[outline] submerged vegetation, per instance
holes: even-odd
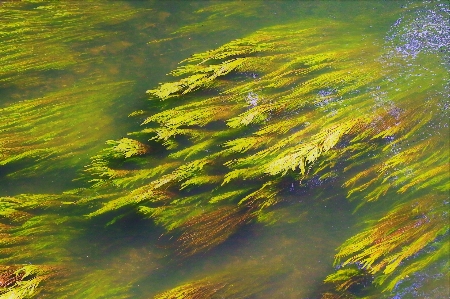
[[[41,175],[56,168],[74,167],[86,151],[93,146],[112,122],[104,109],[112,105],[112,101],[130,92],[133,82],[120,82],[114,74],[118,71],[104,72],[101,68],[108,68],[111,63],[107,61],[98,48],[115,47],[117,52],[129,46],[114,40],[117,33],[104,31],[102,27],[122,23],[136,17],[143,12],[118,2],[113,4],[101,3],[94,4],[87,1],[74,3],[33,1],[26,3],[11,2],[3,3],[0,8],[1,20],[0,30],[2,61],[0,68],[0,83],[3,91],[16,101],[10,104],[6,99],[0,107],[0,164],[6,175],[20,177]],[[109,43],[100,47],[99,42]]]
[[[147,91],[150,101],[147,106],[130,114],[130,120],[141,122],[141,127],[122,138],[106,141],[106,146],[94,154],[78,179],[85,186],[59,194],[25,194],[0,197],[0,298],[29,298],[41,293],[60,298],[131,298],[132,286],[137,285],[161,266],[138,271],[125,267],[127,257],[116,261],[112,258],[98,268],[79,262],[92,248],[79,253],[74,243],[81,239],[89,239],[90,229],[99,227],[106,231],[130,221],[152,221],[152,230],[162,230],[162,235],[152,240],[164,249],[164,257],[150,256],[159,262],[185,261],[196,256],[209,254],[248,227],[259,225],[269,227],[281,222],[294,225],[309,203],[302,204],[297,216],[285,216],[286,209],[298,209],[298,202],[312,192],[314,201],[352,202],[360,224],[359,231],[341,244],[335,254],[335,272],[328,275],[314,294],[327,298],[378,298],[407,293],[412,283],[415,292],[428,282],[416,275],[436,269],[442,282],[448,279],[449,229],[448,216],[449,171],[448,84],[449,59],[445,20],[450,8],[440,4],[418,4],[390,13],[393,26],[383,42],[362,17],[357,21],[368,26],[355,27],[353,23],[323,18],[309,19],[266,27],[210,50],[196,53],[185,59],[169,75],[171,79]],[[41,86],[46,79],[51,81],[45,94],[29,93],[0,107],[0,166],[4,176],[12,179],[39,175],[56,169],[77,168],[99,143],[113,121],[106,108],[130,91],[135,81],[119,80],[116,70],[104,75],[99,66],[113,66],[89,46],[94,58],[85,58],[83,48],[93,40],[113,38],[114,33],[100,27],[126,22],[147,11],[118,2],[111,5],[39,4],[30,1],[27,5],[11,3],[0,8],[11,21],[1,28],[4,52],[8,53],[0,70],[1,87],[17,98],[23,81],[29,79],[28,87]],[[274,256],[261,263],[250,262],[166,287],[154,298],[241,298],[258,297],[274,290],[289,270]],[[254,19],[258,1],[235,10],[220,4],[207,5],[196,12],[212,14],[202,23],[194,23],[174,30],[174,36],[204,33],[203,28],[224,14],[223,24],[214,30],[226,30],[236,15]],[[52,60],[36,59],[42,55],[29,49],[42,43]],[[47,71],[66,69],[66,79],[54,79]],[[27,33],[32,27],[23,22],[43,24],[45,30]],[[143,263],[144,251],[138,251],[132,259]],[[321,189],[333,190],[331,194],[321,196]],[[417,29],[417,22],[430,26]],[[419,30],[416,35],[409,35],[410,30]],[[53,27],[62,32],[50,34]]]

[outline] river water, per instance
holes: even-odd
[[[36,1],[2,5],[0,48],[9,55],[0,69],[0,135],[0,197],[15,196],[22,194],[57,194],[91,185],[83,177],[83,169],[104,146],[106,141],[120,139],[141,128],[142,119],[127,116],[136,111],[160,111],[170,107],[166,102],[150,101],[146,91],[174,79],[168,73],[193,54],[207,51],[265,28],[300,23],[321,27],[326,41],[316,47],[330,51],[347,47],[353,52],[357,45],[369,50],[366,55],[354,54],[361,63],[381,62],[388,76],[376,80],[379,84],[356,92],[372,92],[373,106],[384,106],[395,112],[390,103],[413,87],[418,77],[434,83],[443,108],[440,125],[448,128],[446,113],[448,109],[448,80],[445,76],[449,66],[448,45],[448,6],[441,2],[377,1],[172,1],[115,1],[109,4],[69,1],[60,5]],[[166,235],[162,227],[136,213],[127,214],[113,225],[104,226],[111,219],[106,215],[77,221],[73,235],[65,235],[62,247],[69,252],[64,261],[76,273],[61,286],[44,289],[38,298],[148,298],[187,283],[210,277],[227,277],[234,273],[250,291],[237,292],[225,298],[319,298],[327,290],[322,281],[336,269],[333,263],[337,248],[347,239],[361,231],[366,220],[377,219],[391,208],[391,202],[378,202],[360,207],[358,200],[349,200],[346,191],[338,186],[335,179],[315,177],[305,183],[290,179],[281,182],[283,202],[278,206],[272,220],[250,222],[213,249],[187,257],[176,256],[170,234]],[[370,290],[374,298],[448,298],[448,280],[430,270],[417,274],[418,280],[409,283],[412,287],[397,288],[381,294],[380,289]],[[334,88],[332,84],[318,95],[325,99],[314,104],[325,113],[339,113],[339,99],[331,97]],[[3,264],[48,263],[39,248],[35,257],[3,260]],[[343,182],[359,173],[357,167],[338,179]],[[250,105],[258,105],[257,92],[246,95]],[[393,53],[401,53],[404,60],[389,59]],[[262,74],[242,73],[242,77],[253,78]],[[96,210],[94,204],[82,213]],[[191,298],[186,294],[172,298]],[[44,208],[36,214],[46,215]],[[365,296],[356,290],[354,296]]]

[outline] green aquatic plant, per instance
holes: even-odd
[[[190,24],[183,26],[175,31],[173,34],[178,35],[198,33],[205,33],[232,30],[236,29],[233,23],[236,17],[240,19],[244,18],[248,19],[249,22],[260,19],[269,14],[265,14],[261,11],[269,11],[270,8],[257,1],[247,3],[244,5],[238,2],[232,2],[227,4],[223,3],[216,3],[213,5],[208,4],[203,7],[198,9],[191,15],[187,18],[196,20]]]
[[[80,233],[73,226],[77,220],[67,214],[77,197],[69,194],[63,195],[39,194],[22,195],[0,198],[0,298],[29,298],[41,293],[43,289],[40,285],[45,285],[45,289],[49,290],[56,287],[68,274],[68,265],[72,260],[71,253],[68,249],[68,242]]]
[[[31,195],[23,194],[12,197],[1,197],[0,200],[1,211],[0,216],[2,239],[0,243],[0,261],[3,263],[15,262],[16,263],[24,263],[33,260],[38,257],[43,260],[48,259],[54,261],[67,261],[70,254],[64,246],[64,242],[68,242],[73,237],[77,235],[72,225],[77,222],[77,219],[64,214],[71,210],[78,196],[68,194],[62,195],[41,194],[37,195]]]
[[[448,195],[448,188],[447,184],[449,177],[448,170],[448,152],[444,151],[448,142],[440,137],[441,130],[436,130],[436,136],[424,138],[418,142],[405,145],[403,150],[398,150],[386,157],[383,154],[376,164],[357,174],[353,178],[346,182],[345,186],[353,186],[348,195],[353,198],[363,191],[366,200],[372,201],[387,198],[395,198],[394,204],[390,203],[392,207],[387,214],[373,224],[370,224],[368,229],[348,239],[339,249],[336,262],[343,266],[355,263],[375,276],[374,283],[384,285],[386,291],[391,291],[404,279],[414,272],[424,270],[432,264],[441,261],[448,252],[448,222],[446,218]],[[388,148],[397,146],[393,142]]]
[[[345,291],[355,287],[360,287],[368,284],[372,281],[371,275],[355,267],[353,268],[340,269],[334,273],[326,277],[324,281],[326,283],[332,283],[336,285],[335,287],[337,291],[345,294]],[[322,297],[322,299],[327,298],[326,293]]]
[[[0,138],[0,165],[19,165],[23,161],[35,161],[29,167],[23,166],[8,175],[17,177],[32,176],[38,173],[45,173],[53,168],[63,166],[57,161],[66,161],[69,165],[74,163],[78,158],[77,154],[95,146],[96,141],[100,138],[111,121],[107,116],[103,116],[102,131],[94,118],[100,116],[98,112],[105,102],[129,89],[127,85],[131,82],[103,82],[102,78],[92,78],[86,82],[78,82],[78,86],[71,86],[56,92],[49,93],[43,97],[19,102],[0,109],[0,117],[2,134]],[[96,128],[100,130],[92,130],[88,128]],[[86,130],[81,129],[83,126]]]
[[[80,270],[73,267],[75,254],[67,251],[75,237],[85,234],[85,227],[116,223],[136,212],[161,227],[175,249],[171,251],[184,257],[212,250],[248,224],[259,222],[268,226],[283,221],[295,223],[291,216],[283,220],[283,205],[298,197],[293,189],[305,191],[314,188],[315,181],[345,191],[349,199],[358,204],[357,215],[373,205],[381,205],[380,211],[361,218],[369,220],[364,228],[340,246],[336,255],[337,271],[324,279],[334,285],[337,293],[324,293],[323,298],[358,298],[361,286],[380,285],[386,294],[399,287],[405,279],[440,263],[448,254],[448,225],[446,218],[449,186],[448,157],[448,127],[441,121],[446,115],[442,89],[448,71],[438,56],[417,55],[421,69],[406,68],[407,77],[396,66],[412,65],[402,55],[390,53],[377,42],[377,37],[371,30],[338,21],[306,19],[300,22],[268,27],[205,52],[192,54],[170,73],[172,80],[149,90],[150,106],[129,115],[141,120],[142,128],[124,138],[107,141],[104,149],[92,157],[82,176],[92,187],[56,195],[19,195],[0,198],[0,297],[27,298],[44,291],[65,298],[112,296],[129,299],[131,287],[145,274],[130,269],[126,283],[120,274],[124,267],[122,259],[99,269],[88,266]],[[30,78],[29,86],[39,86],[50,70],[65,69],[76,75],[90,73],[84,78],[64,81],[64,88],[0,107],[0,165],[7,170],[18,168],[8,177],[21,177],[43,173],[51,169],[77,165],[82,152],[104,138],[106,127],[114,121],[101,112],[111,100],[127,93],[134,82],[117,80],[113,73],[99,75],[93,66],[77,52],[64,47],[73,42],[80,46],[91,41],[90,51],[97,55],[96,40],[108,35],[98,27],[131,19],[136,11],[120,1],[108,7],[101,3],[86,14],[86,4],[42,4],[30,5],[8,3],[6,17],[11,21],[2,27],[7,41],[42,45],[56,58],[32,63],[42,52],[31,53],[20,49],[4,49],[8,53],[6,67],[0,68],[0,82],[9,88],[17,88],[26,77]],[[266,264],[262,270],[251,265],[244,269],[234,269],[185,283],[159,294],[155,298],[251,297],[268,291],[274,270]],[[255,2],[242,10],[232,12],[233,6],[220,4],[202,9],[197,12],[217,12],[207,22],[215,24],[219,14],[248,12],[251,19],[261,3]],[[59,34],[51,37],[43,33],[62,23],[70,24]],[[198,25],[184,27],[174,34],[204,31]],[[42,35],[36,34],[28,24],[45,24]],[[31,31],[23,41],[17,40],[17,29]],[[423,80],[422,71],[434,70],[426,74],[434,80]],[[16,65],[16,56],[30,66]],[[101,66],[102,59],[91,63]],[[227,26],[214,26],[219,31]],[[21,165],[31,161],[29,168]]]
[[[3,4],[0,8],[1,21],[0,30],[1,45],[0,50],[3,54],[0,70],[0,82],[3,86],[8,85],[29,86],[44,85],[43,78],[50,79],[46,71],[53,70],[66,70],[81,72],[83,68],[90,67],[87,60],[83,59],[82,53],[86,48],[94,47],[92,42],[104,39],[112,34],[102,30],[102,26],[109,26],[125,22],[137,16],[141,11],[123,3],[117,2],[110,4],[103,2],[99,3],[94,1],[74,2],[57,2],[51,1],[21,2],[12,1]],[[84,50],[77,48],[85,46]]]
[[[389,86],[385,89],[392,100],[389,104],[387,111],[395,119],[395,123],[388,122],[384,132],[377,133],[376,137],[381,137],[388,141],[385,145],[364,150],[373,157],[346,166],[345,171],[353,175],[342,185],[347,188],[349,199],[364,199],[358,208],[363,209],[368,202],[382,201],[388,208],[384,215],[375,220],[368,221],[366,229],[350,238],[339,247],[336,257],[336,263],[340,269],[326,279],[330,282],[335,281],[339,274],[349,270],[356,265],[366,273],[372,275],[373,283],[381,288],[386,294],[408,290],[408,282],[415,274],[429,271],[434,268],[443,269],[449,266],[445,256],[448,255],[448,236],[449,226],[447,217],[449,184],[449,139],[441,137],[448,135],[447,99],[444,93],[449,89],[445,78],[447,71],[440,61],[445,58],[445,54],[437,54],[429,40],[422,40],[424,53],[417,53],[413,56],[405,55],[403,49],[404,45],[396,45],[396,50],[388,55],[394,65],[409,63],[406,72],[413,74],[408,80],[398,79],[402,83],[395,91]],[[433,79],[427,84],[419,77],[427,74]],[[414,289],[418,289],[423,285],[424,281],[416,281]],[[431,21],[439,21],[441,16],[437,14]],[[415,93],[402,100],[412,89]],[[429,73],[427,68],[432,66],[435,72]],[[422,20],[423,14],[419,12],[419,16],[416,20]],[[413,75],[420,70],[421,75]],[[443,24],[435,24],[437,28]],[[344,284],[351,282],[350,278]]]
[[[155,299],[184,298],[188,299],[201,298],[248,298],[262,294],[276,284],[272,281],[275,277],[283,274],[283,270],[275,264],[271,264],[272,268],[262,267],[257,267],[250,265],[240,266],[232,271],[228,270],[224,270],[216,274],[203,278],[185,283],[166,291],[156,295]]]
[[[179,251],[188,255],[210,249],[224,241],[242,225],[263,218],[267,209],[275,207],[282,201],[283,181],[306,183],[313,178],[333,179],[347,189],[349,199],[364,198],[364,202],[374,202],[396,194],[398,198],[389,213],[379,220],[379,225],[387,228],[383,232],[377,226],[352,238],[342,246],[337,258],[347,257],[342,266],[358,263],[371,274],[384,273],[374,279],[375,284],[386,282],[388,291],[407,274],[392,275],[398,267],[446,234],[448,227],[440,216],[446,197],[436,193],[448,191],[447,151],[443,151],[447,142],[438,136],[422,138],[424,130],[439,119],[440,85],[425,84],[416,77],[395,90],[388,79],[397,71],[384,61],[401,61],[401,57],[379,57],[380,48],[369,41],[362,46],[360,41],[349,37],[336,39],[331,32],[323,36],[318,33],[348,25],[326,21],[273,26],[209,51],[192,55],[170,74],[178,79],[148,91],[152,101],[162,100],[162,110],[150,113],[143,111],[132,115],[143,118],[144,129],[130,134],[130,142],[155,149],[159,160],[155,162],[151,150],[139,156],[127,157],[123,152],[119,160],[103,155],[97,156],[87,168],[94,182],[101,181],[111,185],[118,195],[116,199],[107,198],[90,217],[117,210],[128,211],[130,206],[138,206],[139,211],[164,227],[168,233],[177,236]],[[345,268],[338,274],[342,291],[358,277],[342,279]],[[435,79],[442,83],[446,70],[430,60],[436,70]],[[217,285],[192,285],[192,289],[206,292],[216,291]],[[413,211],[415,205],[435,208],[418,214]],[[123,182],[133,182],[136,187],[131,192],[125,191]],[[398,213],[403,222],[395,224],[390,222]],[[161,155],[160,143],[165,146],[167,154]],[[447,127],[441,126],[438,134],[445,134]],[[427,197],[419,194],[427,190],[433,194]],[[95,173],[96,165],[108,166]],[[401,238],[394,232],[409,231]],[[106,152],[118,151],[114,144]],[[430,148],[436,148],[434,155],[428,156]],[[336,276],[328,276],[327,281],[336,281]],[[371,236],[374,231],[384,236]],[[420,269],[416,264],[407,269]],[[434,201],[433,205],[426,204],[427,200]]]
[[[30,298],[40,293],[39,285],[49,280],[58,275],[62,275],[63,270],[51,266],[31,265],[16,265],[12,266],[0,266],[0,298],[4,299],[11,298]]]
[[[375,116],[362,113],[371,107],[370,97],[365,100],[361,95],[352,96],[354,91],[381,77],[381,64],[375,61],[363,64],[353,57],[361,52],[358,41],[347,40],[356,48],[348,46],[340,49],[338,43],[333,51],[322,49],[316,37],[321,25],[304,22],[297,24],[271,27],[257,32],[249,37],[233,41],[214,50],[193,55],[171,74],[184,77],[178,81],[163,84],[147,93],[168,103],[165,109],[145,118],[143,122],[146,128],[130,135],[136,144],[143,143],[152,148],[152,142],[158,142],[167,147],[167,156],[155,162],[151,154],[135,157],[109,158],[118,148],[112,144],[104,153],[94,157],[87,169],[94,182],[109,182],[121,190],[123,182],[140,181],[141,186],[107,203],[89,215],[93,216],[132,205],[143,205],[141,210],[169,228],[179,227],[183,232],[183,223],[189,226],[192,220],[228,205],[239,214],[248,214],[250,218],[256,217],[264,209],[275,205],[280,201],[278,184],[282,177],[307,177],[311,167],[334,147],[345,136],[350,136],[368,129]],[[219,90],[211,96],[194,96],[190,94],[201,88]],[[189,196],[192,185],[203,190],[199,195]],[[197,206],[202,206],[207,213],[199,213]],[[321,107],[324,101],[330,101],[329,107]],[[239,181],[245,184],[245,188],[237,188]],[[344,24],[326,24],[327,28]],[[331,32],[326,38],[333,43]],[[359,109],[358,117],[351,112]],[[151,174],[143,180],[143,174]],[[367,52],[376,51],[368,47]],[[147,112],[139,112],[144,117]],[[193,245],[203,243],[189,242]],[[174,99],[183,96],[183,100]]]
[[[90,155],[89,150],[96,149],[97,141],[108,133],[114,119],[106,114],[117,100],[131,91],[133,83],[118,75],[125,70],[119,66],[113,55],[123,51],[133,45],[119,32],[112,32],[108,27],[128,23],[142,15],[146,10],[139,9],[122,2],[116,2],[110,5],[104,2],[98,3],[93,1],[58,3],[51,1],[13,1],[0,5],[0,36],[1,42],[0,91],[6,96],[0,107],[0,164],[2,175],[12,179],[42,175],[61,168],[72,168],[86,164],[83,160],[85,155]]]
[[[407,203],[399,205],[392,211],[382,218],[368,230],[358,234],[347,240],[342,246],[336,256],[339,259],[347,256],[351,256],[341,264],[343,266],[357,262],[360,266],[373,274],[380,272],[385,274],[377,281],[381,283],[408,258],[417,254],[428,245],[437,242],[436,245],[444,246],[445,251],[438,250],[429,254],[430,257],[438,253],[442,258],[448,249],[440,239],[447,234],[448,228],[443,202],[447,198],[429,195]],[[397,281],[405,277],[406,273],[402,273],[388,285],[391,290]],[[428,266],[426,262],[421,267]]]
[[[203,211],[198,213],[192,205],[160,207],[158,208],[148,208],[144,206],[140,207],[140,212],[156,219],[158,223],[165,224],[169,233],[176,228],[182,231],[177,239],[176,249],[180,254],[187,255],[192,255],[196,253],[210,249],[220,244],[247,222],[251,217],[250,213],[241,210],[233,206],[223,206],[213,210]]]

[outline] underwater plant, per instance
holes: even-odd
[[[121,139],[95,158],[86,170],[94,183],[110,184],[120,190],[138,182],[137,188],[114,200],[110,200],[102,207],[89,215],[94,216],[130,205],[140,204],[140,210],[171,230],[195,222],[207,221],[210,230],[215,231],[216,225],[205,220],[218,211],[236,211],[234,224],[244,224],[263,210],[281,201],[277,185],[288,172],[291,177],[305,177],[312,164],[339,142],[340,138],[370,122],[372,118],[345,116],[346,111],[354,108],[343,108],[342,113],[330,116],[329,111],[320,108],[321,101],[330,101],[329,109],[344,102],[344,97],[353,90],[364,86],[371,80],[378,79],[375,69],[381,66],[375,61],[364,67],[354,68],[355,64],[361,65],[353,56],[357,52],[348,46],[341,50],[318,52],[320,45],[313,37],[322,29],[315,24],[304,23],[272,27],[258,32],[246,38],[233,41],[215,50],[193,55],[171,74],[184,77],[179,81],[163,84],[148,93],[164,101],[164,110],[146,118],[143,123],[148,127],[129,136],[137,138],[133,143],[130,138]],[[211,97],[188,94],[202,88],[221,90]],[[151,155],[162,151],[155,142],[159,142],[168,149],[167,157],[155,159]],[[321,96],[334,81],[339,81],[343,88]],[[349,96],[346,106],[361,99]],[[185,95],[181,104],[173,99]],[[229,226],[219,226],[217,230],[229,230]],[[307,123],[314,117],[318,119],[318,123]],[[236,221],[242,217],[236,215],[245,215],[246,221]],[[194,187],[202,192],[191,193]],[[135,148],[150,148],[141,152]],[[217,244],[226,239],[217,238]],[[202,211],[196,209],[201,204]],[[331,32],[328,39],[333,40]]]
[[[13,197],[0,197],[0,204],[0,290],[0,298],[29,298],[43,291],[38,286],[45,283],[48,288],[52,289],[67,277],[69,264],[72,260],[71,253],[68,249],[68,242],[80,233],[73,225],[77,220],[68,215],[68,207],[74,204],[76,196],[68,194],[64,195],[36,194],[24,194]]]
[[[447,70],[442,65],[436,69],[439,58],[420,62],[434,67],[433,79],[439,83],[427,84],[414,76],[405,82],[399,77],[400,88],[391,88],[397,70],[390,66],[401,62],[403,57],[389,53],[379,57],[380,48],[365,34],[365,43],[349,37],[335,37],[331,28],[341,28],[348,25],[327,20],[314,22],[309,20],[295,24],[272,26],[209,51],[192,55],[170,74],[180,80],[161,84],[148,92],[152,101],[161,100],[161,111],[149,114],[141,109],[132,116],[142,116],[144,129],[133,133],[105,151],[111,153],[120,152],[122,157],[96,156],[86,170],[92,181],[108,185],[114,190],[136,186],[132,192],[119,192],[121,196],[106,202],[89,216],[94,216],[117,210],[128,211],[127,206],[138,206],[139,211],[166,228],[167,232],[177,236],[178,250],[188,255],[209,249],[221,243],[241,226],[257,220],[259,214],[283,201],[283,181],[305,183],[317,177],[331,180],[347,189],[349,198],[364,198],[363,203],[382,200],[396,194],[398,198],[388,214],[379,220],[379,225],[350,239],[343,244],[337,256],[337,263],[343,256],[349,256],[341,266],[356,264],[373,274],[384,273],[374,279],[374,283],[387,285],[389,291],[408,273],[396,268],[447,233],[448,227],[443,216],[448,188],[448,141],[442,139],[448,129],[440,125],[434,135],[425,137],[423,132],[440,120],[441,90]],[[135,148],[153,148],[158,160],[153,159],[152,151],[140,152]],[[121,146],[124,142],[136,144],[134,149]],[[335,280],[335,276],[328,276],[327,283]],[[430,148],[435,148],[433,156],[428,156]],[[423,196],[423,192],[433,192],[428,196]]]
[[[353,172],[353,176],[343,184],[348,190],[348,198],[363,200],[360,206],[368,205],[364,202],[384,201],[386,214],[375,220],[368,221],[366,229],[350,238],[339,247],[335,262],[338,266],[337,272],[328,276],[325,281],[337,284],[338,291],[343,291],[351,281],[362,277],[355,272],[371,276],[370,280],[383,291],[387,299],[391,293],[398,297],[409,293],[419,296],[421,288],[430,283],[430,279],[417,279],[421,273],[441,281],[448,278],[449,228],[448,218],[449,166],[449,139],[443,136],[448,136],[448,81],[445,77],[448,72],[448,53],[445,49],[447,37],[442,34],[443,27],[450,28],[443,19],[450,14],[450,10],[444,4],[431,7],[423,7],[413,10],[414,14],[405,14],[395,24],[403,22],[403,26],[393,29],[388,39],[393,46],[386,57],[394,65],[407,64],[405,71],[408,77],[399,76],[398,81],[402,82],[393,93],[392,89],[385,89],[392,100],[388,113],[395,117],[396,121],[382,137],[389,142],[377,152],[371,151],[373,158],[346,168],[364,169]],[[407,107],[399,104],[398,97],[411,88],[416,90],[407,103]],[[435,71],[438,64],[443,68],[435,73],[428,71],[432,64]],[[420,47],[412,47],[418,35],[421,43]],[[350,271],[354,274],[347,279],[341,278]],[[430,80],[428,85],[423,81],[422,76],[427,76]],[[437,274],[425,274],[432,269],[437,269]],[[412,39],[411,30],[419,30]],[[351,270],[356,265],[358,270]],[[417,25],[422,22],[423,28]]]
[[[0,298],[29,298],[38,294],[40,290],[38,287],[41,282],[49,280],[63,272],[55,267],[42,265],[15,265],[13,266],[0,266]]]
[[[109,82],[100,77],[96,79],[91,78],[85,82],[79,82],[74,86],[55,92],[49,93],[40,98],[22,101],[0,109],[0,117],[2,134],[0,138],[0,166],[17,165],[6,176],[13,177],[19,177],[34,176],[38,173],[48,172],[55,168],[62,168],[64,164],[57,161],[64,161],[66,165],[73,167],[83,151],[96,145],[96,141],[104,134],[104,131],[88,129],[98,127],[94,115],[99,118],[98,112],[111,98],[127,91],[129,82]],[[112,121],[106,116],[102,116],[104,128]],[[23,166],[23,161],[33,160],[33,165]],[[80,129],[83,127],[87,128],[87,130]],[[81,107],[88,107],[86,110]]]
[[[76,239],[89,240],[89,229],[123,224],[128,219],[147,219],[163,232],[158,240],[167,251],[164,256],[179,262],[214,250],[246,227],[256,223],[269,226],[283,221],[293,223],[305,214],[285,215],[286,209],[297,207],[308,210],[308,204],[297,204],[305,191],[317,192],[309,201],[321,200],[320,188],[327,186],[336,196],[325,196],[327,201],[348,200],[356,205],[355,215],[363,227],[339,247],[335,256],[336,271],[325,277],[322,298],[379,298],[403,291],[416,275],[434,268],[443,273],[448,269],[448,193],[449,189],[448,90],[448,44],[437,45],[435,37],[443,39],[442,20],[449,11],[447,6],[411,4],[412,9],[396,21],[398,10],[389,14],[394,25],[384,43],[369,27],[355,27],[353,23],[328,19],[309,19],[266,27],[207,51],[196,53],[185,59],[169,74],[171,79],[147,91],[150,98],[146,107],[130,114],[142,127],[117,140],[108,140],[105,147],[92,156],[80,179],[86,182],[85,187],[59,194],[26,194],[0,197],[0,298],[27,298],[43,293],[66,298],[132,297],[132,288],[158,268],[153,265],[143,271],[128,262],[130,255],[124,254],[115,259],[105,253],[98,265],[78,264],[81,254],[69,251]],[[8,57],[7,67],[0,68],[0,83],[14,90],[26,76],[30,78],[29,86],[38,86],[51,70],[70,69],[73,74],[90,74],[70,81],[66,86],[40,95],[35,94],[0,108],[0,164],[10,177],[20,178],[44,173],[55,168],[76,167],[83,152],[104,139],[106,127],[113,122],[102,110],[110,101],[128,93],[134,81],[116,80],[115,71],[107,75],[94,71],[103,61],[84,60],[75,52],[60,48],[70,41],[81,44],[108,36],[97,26],[130,20],[138,11],[119,1],[110,6],[100,3],[94,12],[84,12],[86,5],[8,4],[6,17],[30,10],[28,18],[52,26],[47,20],[63,19],[70,24],[60,36],[43,38],[58,59],[33,64],[34,54],[20,51]],[[160,291],[155,298],[245,298],[261,296],[275,286],[276,277],[287,271],[275,259],[261,266],[250,263],[194,279],[180,279],[177,286]],[[204,25],[217,24],[215,31],[225,30],[231,26],[233,14],[256,18],[254,10],[262,5],[254,1],[244,8],[236,2],[229,6],[220,3],[199,9],[196,14],[211,14],[201,23],[188,25],[174,31],[174,36],[205,33]],[[427,21],[434,22],[417,42],[411,42],[410,28]],[[134,254],[133,262],[144,265],[146,254],[158,261],[145,249]],[[18,22],[5,36],[13,41],[17,34],[14,28],[29,28]],[[15,55],[31,67],[8,69],[17,62]],[[22,43],[39,44],[32,31]],[[419,43],[425,51],[410,47]],[[92,131],[100,122],[105,128]],[[223,13],[229,18],[217,23]],[[84,21],[82,27],[70,18]],[[104,248],[99,248],[99,256],[108,251]],[[21,163],[31,161],[31,166],[23,167]],[[102,52],[94,46],[90,52]],[[347,193],[347,199],[336,195]]]
[[[283,271],[279,265],[272,261],[268,263],[272,266],[270,267],[258,267],[249,263],[239,266],[237,272],[235,267],[232,271],[226,270],[207,277],[188,282],[169,290],[156,295],[155,299],[183,298],[187,299],[202,298],[246,298],[262,294],[275,284],[270,280],[275,276],[282,275]]]
[[[123,24],[145,13],[125,3],[116,2],[111,4],[94,1],[72,2],[36,1],[12,1],[1,4],[0,9],[1,20],[0,30],[2,61],[0,68],[0,90],[5,99],[0,106],[0,164],[2,176],[10,179],[38,176],[58,169],[79,167],[86,163],[84,156],[97,147],[97,142],[111,126],[113,120],[105,109],[112,107],[115,101],[131,91],[133,83],[117,76],[119,70],[113,55],[110,59],[106,54],[123,51],[131,45],[120,39],[120,33],[107,30],[108,26]]]
[[[92,64],[87,57],[83,57],[83,52],[91,49],[100,41],[111,43],[111,37],[115,34],[105,31],[102,26],[109,26],[126,22],[144,12],[122,2],[109,3],[93,1],[74,2],[30,1],[23,2],[9,1],[1,4],[0,11],[2,21],[0,25],[0,36],[3,42],[0,46],[0,50],[3,54],[0,70],[0,81],[3,86],[34,87],[49,84],[42,79],[53,80],[60,84],[61,80],[52,77],[49,71],[56,70],[69,70],[74,73],[84,72],[86,68],[92,68]]]

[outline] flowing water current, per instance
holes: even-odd
[[[448,298],[448,145],[450,8],[445,1],[163,1],[0,1],[0,151],[0,298]],[[366,231],[365,237],[348,240]]]

